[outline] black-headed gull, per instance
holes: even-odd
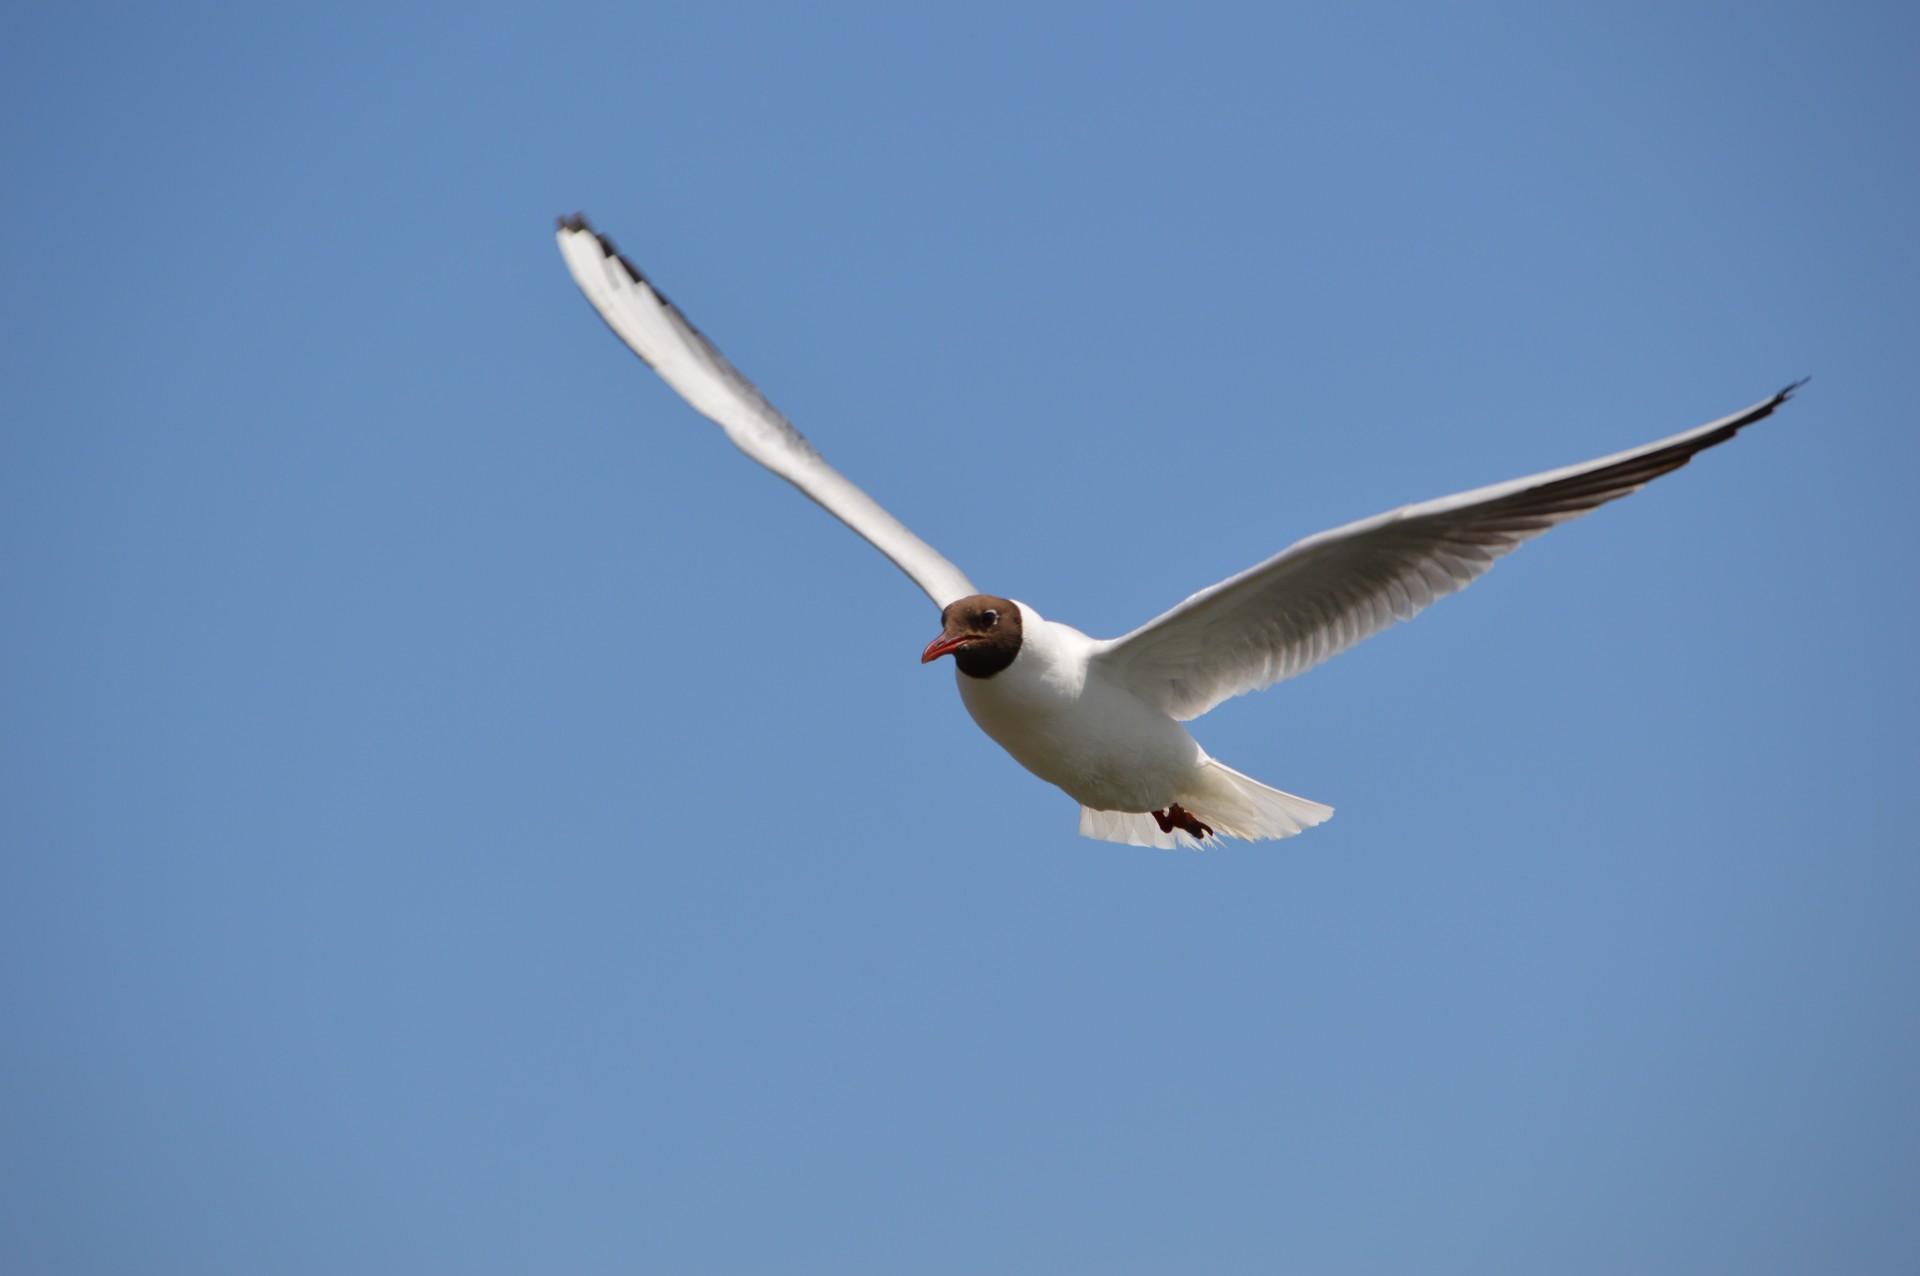
[[[1328,819],[1333,808],[1265,786],[1210,758],[1181,724],[1226,699],[1297,675],[1472,582],[1523,541],[1636,490],[1775,411],[1802,382],[1740,412],[1658,442],[1600,459],[1405,507],[1316,535],[1192,597],[1120,639],[1094,639],[1015,600],[980,593],[962,572],[831,467],[774,407],[606,240],[577,215],[558,221],[558,245],[573,277],[606,324],[695,409],[719,425],[739,449],[795,486],[878,548],[942,608],[942,632],[922,652],[923,663],[952,654],[961,698],[975,722],[1021,764],[1081,803],[1079,831],[1087,837],[1145,846],[1197,846],[1226,836],[1251,840],[1287,837]]]

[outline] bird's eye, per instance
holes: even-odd
[[[998,617],[998,611],[993,609],[988,609],[983,614],[983,621],[986,627],[992,627],[997,625]]]

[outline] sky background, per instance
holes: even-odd
[[[1904,5],[600,5],[13,5],[0,20],[0,598],[0,1269],[17,1273],[1908,1273],[1920,1256],[1920,860],[1915,829],[1920,428],[1920,11]],[[1074,803],[1020,770],[965,719],[947,667],[918,665],[938,618],[905,577],[686,409],[608,335],[565,275],[550,226],[577,208],[618,241],[837,465],[986,587],[1097,635],[1115,635],[1304,535],[1390,507],[1627,448],[1737,410],[1811,373],[1788,409],[1675,476],[1525,548],[1471,590],[1299,680],[1216,709],[1195,732],[1226,763],[1340,812],[1297,840],[1185,855],[1079,840]]]

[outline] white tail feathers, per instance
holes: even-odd
[[[1200,769],[1191,788],[1177,799],[1182,806],[1214,831],[1211,837],[1201,840],[1179,829],[1164,833],[1151,813],[1115,812],[1081,807],[1079,831],[1082,836],[1104,841],[1158,848],[1204,848],[1228,837],[1250,840],[1283,839],[1326,821],[1334,808],[1266,786],[1209,758]]]

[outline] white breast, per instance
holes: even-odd
[[[986,680],[956,674],[962,700],[976,724],[1026,768],[1090,808],[1112,811],[1147,811],[1165,808],[1207,756],[1182,726],[1114,680],[1100,676],[1088,663],[1095,641],[1072,627],[1047,621],[1027,605],[1020,603],[1023,646],[1011,666]]]

